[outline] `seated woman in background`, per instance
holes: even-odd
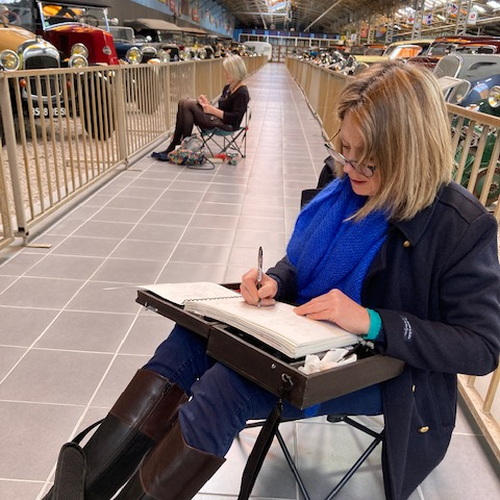
[[[341,123],[338,150],[330,150],[338,176],[301,210],[284,258],[263,276],[258,289],[256,268],[243,275],[240,292],[248,304],[272,307],[276,299],[297,304],[296,313],[314,320],[329,321],[373,343],[376,352],[402,360],[406,366],[399,376],[301,410],[285,402],[282,415],[284,420],[331,414],[384,414],[385,436],[382,453],[382,469],[387,500],[405,500],[442,460],[449,445],[456,419],[457,373],[483,375],[497,368],[500,349],[500,271],[497,241],[498,223],[471,193],[452,180],[453,156],[447,109],[438,82],[430,72],[413,65],[390,61],[370,68],[347,83],[339,99],[338,114]],[[138,371],[84,449],[87,461],[86,500],[108,500],[125,483],[118,500],[190,500],[221,465],[234,439],[250,419],[266,418],[276,404],[277,397],[206,354],[206,339],[177,324],[146,365]]]
[[[152,157],[162,161],[168,161],[168,154],[181,144],[183,138],[191,136],[194,124],[204,129],[218,128],[229,131],[238,129],[245,113],[250,99],[248,89],[243,81],[247,75],[247,69],[245,63],[239,55],[231,55],[223,59],[223,66],[227,83],[224,87],[217,107],[213,106],[205,95],[200,95],[197,100],[193,99],[181,99],[178,104],[178,110],[174,134],[171,142],[166,150],[152,153]]]

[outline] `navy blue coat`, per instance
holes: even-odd
[[[500,352],[500,271],[497,243],[498,223],[470,193],[454,182],[441,189],[433,204],[409,221],[390,224],[387,239],[368,271],[362,290],[362,305],[377,310],[382,319],[382,331],[375,343],[375,349],[382,353],[406,361],[405,369],[401,375],[382,384],[382,393],[386,434],[382,455],[386,499],[405,499],[441,461],[446,453],[455,423],[457,396],[457,373],[483,375],[496,369]],[[294,268],[285,258],[267,272],[278,278],[280,286],[278,299],[293,302],[295,291]]]

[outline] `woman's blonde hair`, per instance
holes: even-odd
[[[381,186],[378,193],[371,197],[360,211],[356,214],[356,218],[361,217],[376,209],[384,209],[391,220],[403,220],[412,218],[418,212],[432,203],[439,188],[451,180],[453,160],[450,126],[447,115],[446,106],[441,89],[435,77],[426,69],[396,61],[389,61],[371,66],[345,87],[341,95],[337,113],[342,122],[348,115],[359,127],[364,143],[363,158],[356,158],[359,164],[368,159],[376,165],[380,176]]]
[[[248,73],[246,65],[244,61],[240,56],[236,55],[230,55],[225,57],[223,61],[223,66],[224,70],[228,73],[238,82],[239,82],[245,79]]]

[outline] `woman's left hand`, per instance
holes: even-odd
[[[316,320],[325,320],[335,323],[342,328],[357,335],[363,335],[368,333],[370,322],[369,315],[367,309],[355,302],[338,289],[334,289],[323,295],[317,297],[302,305],[295,308],[295,313]]]
[[[207,102],[208,103],[201,103],[202,109],[203,107],[203,112],[207,114],[213,114],[214,106]]]

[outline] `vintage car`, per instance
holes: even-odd
[[[440,60],[440,59],[449,54],[455,53],[468,54],[493,54],[500,53],[500,37],[464,35],[457,35],[453,36],[445,36],[436,38],[429,48],[425,55],[418,55],[409,59],[410,63],[422,65],[429,68],[434,68]]]
[[[377,43],[376,45],[375,43],[369,44],[367,43],[358,45],[346,46],[344,52],[345,55],[362,56],[366,55],[369,56],[382,56],[388,45]]]
[[[38,37],[33,33],[19,26],[7,24],[5,17],[0,24],[0,71],[8,72],[46,68],[57,68],[61,66],[59,52],[51,43]],[[21,78],[11,80],[11,91],[12,109],[15,116],[20,112],[16,104],[17,95],[21,95],[22,111],[27,117],[29,113],[38,118],[41,114],[47,115],[50,101],[52,112],[55,116],[65,115],[65,108],[61,106],[56,106],[56,89],[60,90],[60,86],[55,85],[55,76],[40,85],[42,94],[38,96],[34,78],[28,79],[21,74]],[[3,140],[3,127],[2,129],[2,142]],[[76,61],[73,59],[70,64]]]
[[[172,61],[185,60],[196,57],[196,51],[193,47],[206,44],[202,43],[197,43],[196,38],[206,34],[207,33],[196,28],[181,27],[163,20],[157,19],[139,18],[132,20],[125,20],[124,25],[133,28],[137,40],[145,40],[159,51],[164,50],[168,52]],[[186,54],[191,51],[193,54]],[[185,53],[180,52],[185,49]],[[188,47],[191,50],[187,51]]]
[[[456,84],[448,89],[443,86],[447,101],[476,111],[500,117],[500,55],[478,54],[463,54],[458,52],[443,57],[433,70],[440,82],[446,82],[446,79],[454,79]],[[470,120],[465,120],[462,125],[461,136],[455,158],[457,166],[462,163],[463,171],[460,182],[467,187],[472,173],[480,141],[483,134],[483,129],[481,125],[475,124],[471,134],[467,135],[470,124]],[[490,130],[486,137],[480,161],[474,188],[474,192],[477,196],[481,196],[488,173],[488,169],[498,135]],[[500,164],[496,164],[486,201],[489,205],[496,201],[500,194]],[[467,145],[467,157],[462,158],[462,153]],[[469,137],[470,142],[466,145],[465,137]],[[456,126],[457,120],[452,120],[452,126]]]
[[[434,39],[419,39],[417,40],[410,40],[394,42],[387,46],[382,55],[365,55],[355,56],[357,62],[360,63],[371,64],[389,59],[402,59],[407,60],[410,58],[420,54],[425,54]]]
[[[84,1],[75,0],[61,1],[56,0],[52,1],[38,0],[37,5],[35,23],[37,32],[61,51],[63,65],[68,63],[73,54],[80,53],[86,56],[90,65],[117,65],[119,62],[112,34],[109,31],[109,22],[107,14],[107,6],[94,0]]]
[[[110,31],[113,36],[115,46],[118,57],[121,61],[130,64],[164,62],[168,62],[169,57],[165,51],[159,50],[146,40],[137,40],[135,36],[134,31],[131,27],[121,26],[110,26]]]
[[[446,101],[463,106],[467,106],[487,96],[489,89],[493,86],[492,81],[492,77],[500,74],[500,54],[469,54],[457,52],[452,54],[449,54],[440,59],[433,71],[442,82],[444,78],[452,78],[464,82],[458,91],[456,86],[445,91]]]

